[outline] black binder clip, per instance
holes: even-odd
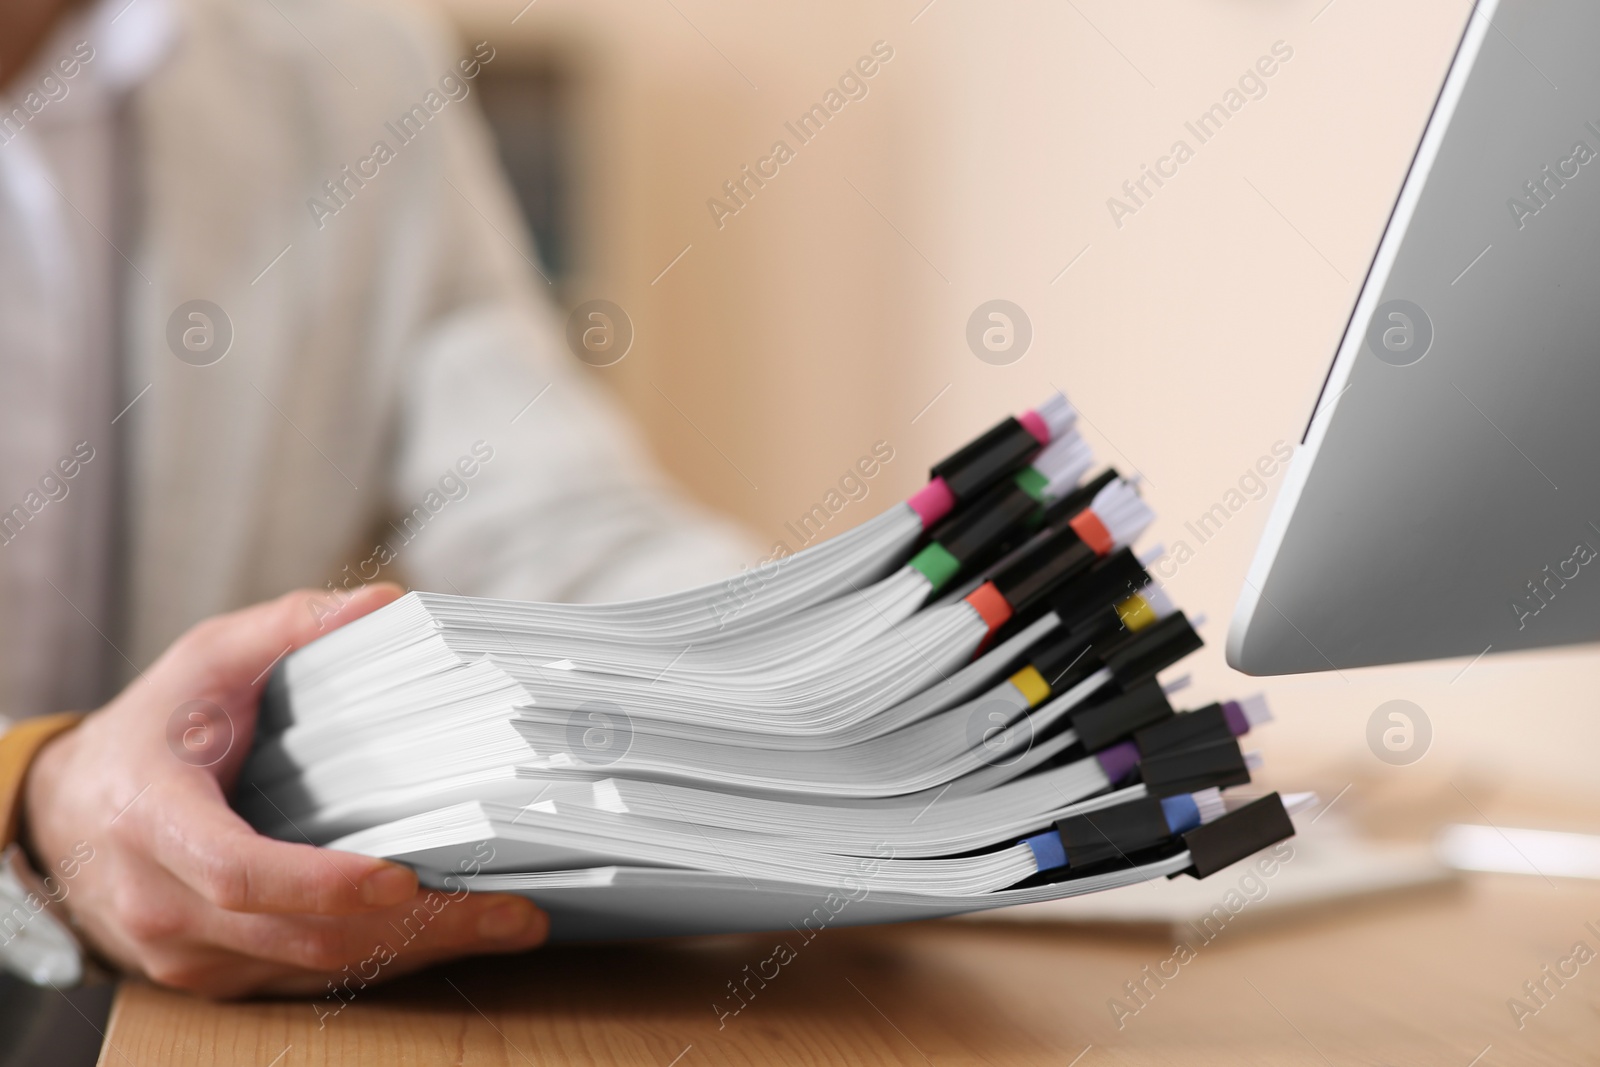
[[[1175,713],[1161,687],[1150,679],[1104,702],[1071,713],[1070,718],[1080,744],[1089,752],[1098,752],[1145,728],[1174,717]]]
[[[930,472],[932,478],[941,478],[957,501],[968,500],[1009,474],[1019,470],[1041,449],[1040,441],[1014,417],[1009,417],[932,468]]]
[[[1159,797],[1195,792],[1208,788],[1224,788],[1248,783],[1251,779],[1247,761],[1236,739],[1231,736],[1224,740],[1165,751],[1154,755],[1141,757],[1138,767],[1149,794]]]
[[[1278,793],[1274,792],[1209,823],[1181,834],[1182,840],[1190,855],[1191,866],[1180,873],[1197,878],[1204,878],[1294,835],[1294,827]]]
[[[1056,828],[1067,856],[1069,868],[1076,871],[1119,858],[1131,865],[1128,856],[1170,841],[1172,836],[1161,802],[1154,797],[1146,797],[1080,815],[1072,816],[1057,821]]]

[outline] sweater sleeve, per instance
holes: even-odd
[[[564,329],[494,154],[487,126],[469,99],[434,133],[417,187],[430,189],[433,316],[411,343],[398,391],[397,446],[388,492],[389,519],[383,534],[402,571],[417,585],[440,592],[521,599],[599,601],[654,595],[731,576],[760,557],[753,537],[694,502],[662,474],[608,392],[566,347]]]
[[[21,828],[23,787],[28,772],[36,756],[49,741],[78,725],[84,715],[77,713],[62,713],[23,720],[0,733],[0,849],[17,840]]]

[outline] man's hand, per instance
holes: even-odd
[[[261,691],[272,665],[286,652],[398,598],[398,588],[379,584],[341,599],[305,591],[203,622],[184,635],[118,697],[42,750],[24,788],[25,839],[41,871],[74,871],[64,884],[64,904],[78,928],[107,959],[161,983],[214,997],[325,991],[329,980],[362,970],[362,982],[385,979],[457,955],[528,950],[545,939],[548,919],[529,900],[509,895],[420,893],[413,871],[385,861],[260,837],[229,808],[226,798],[249,750]],[[209,737],[187,738],[224,747],[197,758],[185,748],[186,706],[210,709]]]

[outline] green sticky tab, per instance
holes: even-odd
[[[1033,467],[1027,467],[1014,476],[1014,483],[1031,497],[1041,504],[1046,503],[1044,494],[1048,484],[1048,479]]]
[[[931,542],[909,561],[909,565],[924,575],[930,581],[933,591],[937,591],[960,571],[960,563],[950,552],[937,542]]]

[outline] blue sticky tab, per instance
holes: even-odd
[[[1200,825],[1200,816],[1197,804],[1189,793],[1162,798],[1161,803],[1165,818],[1172,833],[1181,834]]]
[[[1039,872],[1067,866],[1068,862],[1064,846],[1058,833],[1054,829],[1024,839],[1023,843],[1027,844],[1034,854]]]

